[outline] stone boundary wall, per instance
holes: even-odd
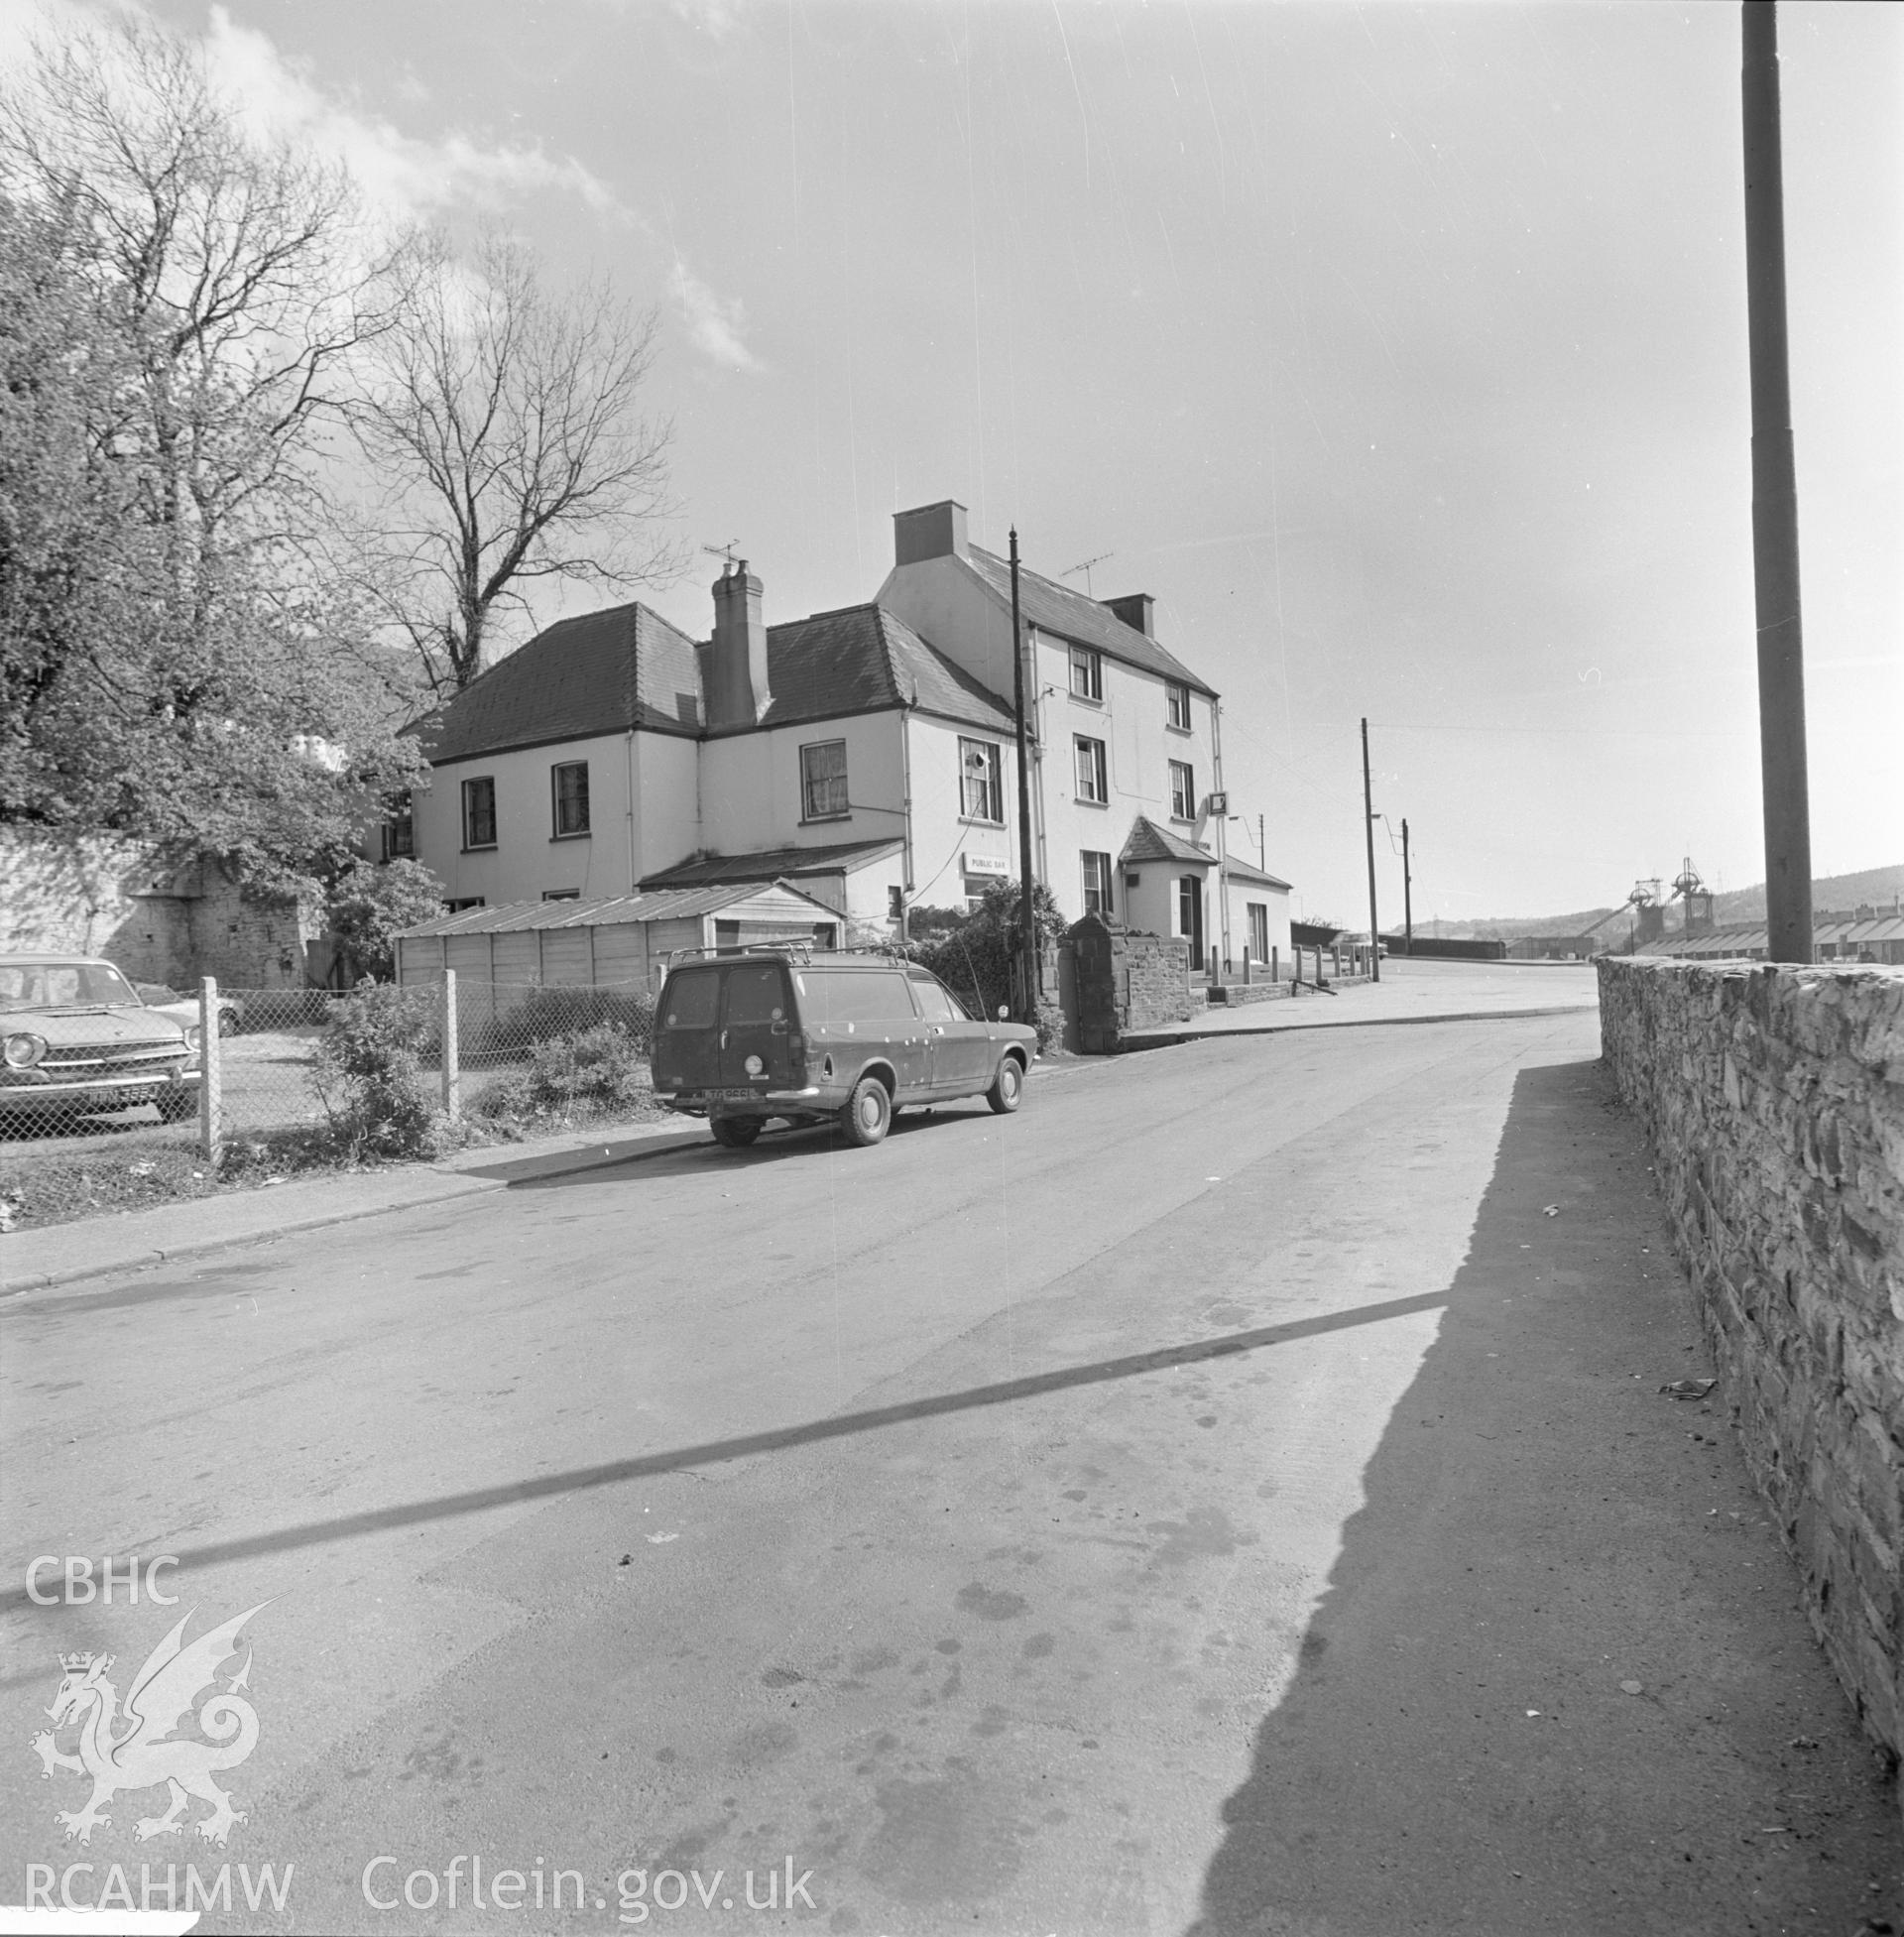
[[[1726,1401],[1752,1471],[1801,1566],[1812,1623],[1868,1730],[1895,1757],[1904,1746],[1904,1690],[1901,1686],[1900,1502],[1904,1497],[1904,970],[1883,967],[1804,968],[1603,959],[1598,966],[1604,1053],[1622,1097],[1644,1125],[1682,1259],[1691,1272]]]
[[[16,825],[0,825],[0,952],[69,952],[111,960],[131,979],[189,988],[201,974],[213,974],[229,988],[302,988],[328,953],[317,908],[247,894],[213,862],[113,834],[64,834]]]
[[[1210,987],[1207,992],[1207,1001],[1210,1005],[1232,1007],[1289,998],[1290,988],[1287,982],[1262,980],[1249,983],[1234,981]]]
[[[1078,1049],[1087,1054],[1116,1053],[1125,1032],[1189,1020],[1193,1010],[1186,942],[1127,929],[1090,913],[1067,930],[1061,949],[1071,965],[1066,980],[1072,992]]]

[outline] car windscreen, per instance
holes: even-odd
[[[719,991],[719,971],[713,968],[680,971],[670,977],[663,995],[661,1022],[663,1029],[705,1029],[714,1027],[718,1011]]]
[[[109,964],[80,962],[76,963],[0,965],[0,1009],[78,1007],[112,1004],[139,1004],[136,994],[120,973]]]
[[[781,966],[776,962],[730,966],[726,971],[725,1023],[730,1026],[757,1026],[784,1020],[786,995]]]
[[[803,1019],[810,1028],[827,1024],[915,1020],[915,1015],[903,974],[882,969],[846,969],[808,970],[795,978],[801,994]]]

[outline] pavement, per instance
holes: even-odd
[[[1228,1040],[1048,1070],[1009,1120],[969,1107],[904,1121],[871,1153],[792,1134],[730,1154],[699,1139],[577,1169],[574,1150],[510,1187],[0,1304],[0,1471],[6,1475],[0,1739],[26,1743],[73,1646],[140,1660],[175,1611],[29,1603],[20,1581],[34,1554],[175,1554],[178,1613],[253,1610],[258,1750],[229,1779],[248,1815],[225,1855],[298,1875],[283,1913],[232,1907],[212,1928],[303,1930],[609,1928],[620,1917],[711,1931],[780,1927],[744,1908],[772,1871],[811,1887],[789,1924],[863,1935],[968,1929],[1217,1937],[1601,1937],[1875,1932],[1897,1915],[1897,1804],[1804,1622],[1793,1566],[1745,1472],[1720,1395],[1676,1402],[1660,1387],[1712,1372],[1634,1128],[1605,1085],[1592,1017],[1565,1015]],[[83,1853],[54,1823],[79,1786],[0,1755],[0,1841],[33,1863],[140,1863],[134,1796]],[[469,1859],[582,1877],[594,1916],[396,1907]],[[678,1919],[642,1894],[671,1875]]]
[[[656,1155],[707,1140],[704,1127],[684,1122],[615,1129],[607,1135],[565,1135],[520,1145],[468,1150],[433,1163],[328,1174],[125,1213],[22,1230],[0,1237],[0,1297],[333,1225],[500,1190],[527,1179]],[[1344,983],[1335,995],[1313,994],[1199,1014],[1190,1024],[1129,1034],[1131,1048],[1165,1047],[1213,1037],[1274,1033],[1282,1030],[1560,1015],[1598,1008],[1592,966],[1392,960],[1384,963],[1379,983]]]
[[[1332,992],[1305,991],[1298,995],[1196,1012],[1189,1022],[1126,1032],[1127,1048],[1154,1048],[1216,1036],[1265,1034],[1295,1029],[1518,1018],[1598,1011],[1597,976],[1592,964],[1446,961],[1390,958],[1381,964],[1379,980],[1332,984]]]

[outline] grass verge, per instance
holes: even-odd
[[[300,1176],[388,1169],[460,1150],[665,1118],[666,1114],[645,1090],[610,1107],[579,1099],[565,1107],[528,1107],[508,1116],[469,1115],[456,1125],[440,1124],[433,1151],[411,1158],[354,1157],[325,1123],[233,1135],[215,1165],[203,1156],[189,1131],[171,1138],[149,1133],[118,1147],[89,1139],[81,1149],[0,1152],[0,1232],[36,1228],[279,1184]]]

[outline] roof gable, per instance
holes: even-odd
[[[939,653],[893,613],[871,602],[768,628],[768,674],[772,700],[760,724],[768,728],[879,710],[908,707],[998,730],[1011,730],[1013,718],[1001,699]]]
[[[1203,865],[1214,865],[1217,858],[1214,854],[1159,827],[1147,817],[1140,815],[1134,818],[1121,857],[1123,863],[1153,861],[1179,861]]]
[[[1149,636],[1123,621],[1096,601],[1019,565],[1019,609],[1024,622],[1046,632],[1095,649],[1120,662],[1191,687],[1214,699],[1216,691]],[[968,547],[970,566],[991,591],[1009,604],[1011,597],[1011,564],[974,545]]]

